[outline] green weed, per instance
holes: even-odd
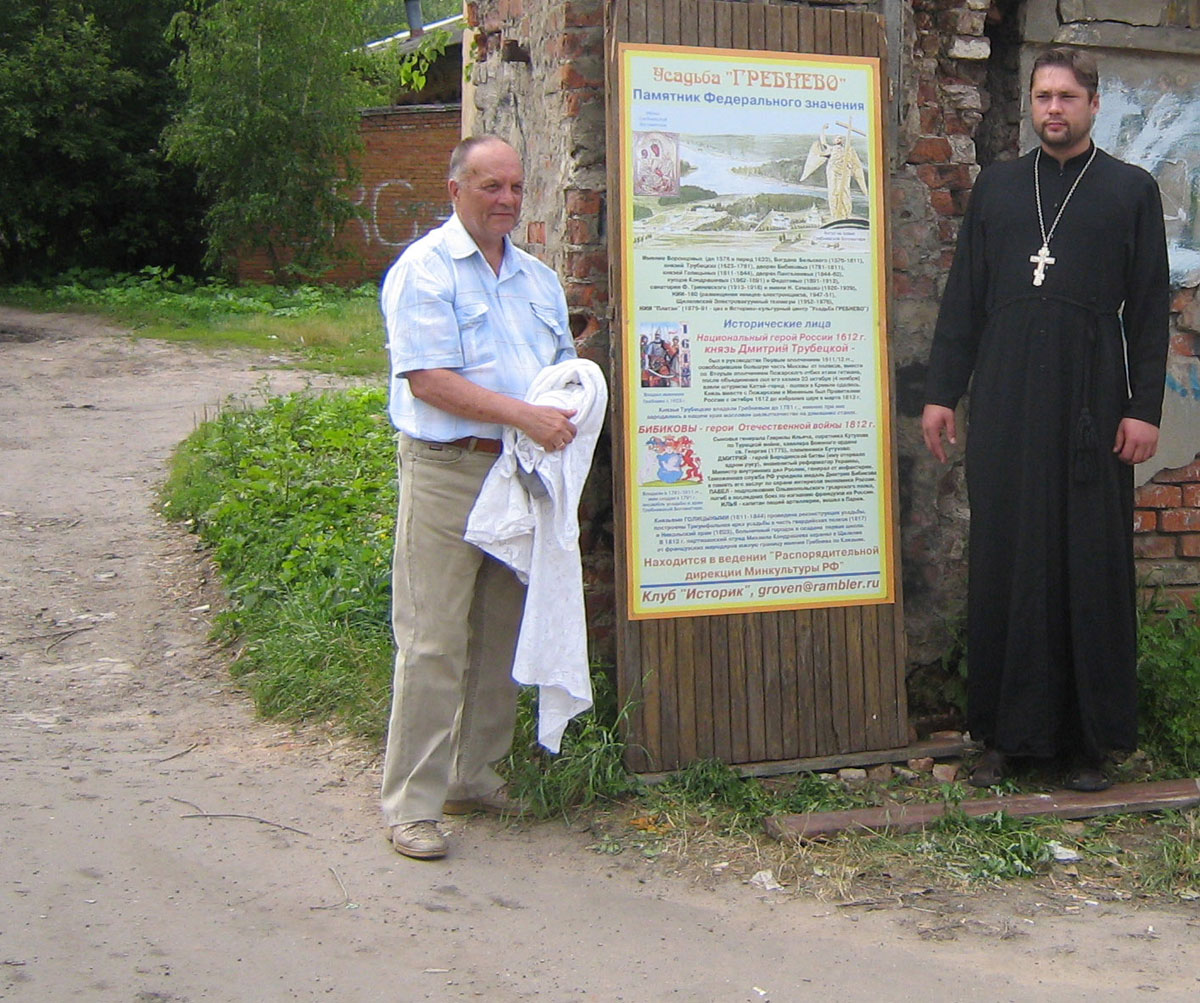
[[[1190,604],[1157,597],[1140,611],[1139,634],[1139,668],[1142,744],[1161,771],[1187,775],[1200,767],[1200,604]]]
[[[615,688],[606,672],[592,671],[594,707],[569,723],[558,754],[550,754],[537,744],[537,703],[535,690],[526,687],[521,694],[513,749],[504,766],[510,787],[529,804],[533,814],[541,818],[568,814],[573,810],[608,801],[617,801],[635,792],[641,786],[625,769],[623,763],[625,745],[620,733],[626,709],[617,707]]]

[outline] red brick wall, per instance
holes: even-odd
[[[353,200],[365,210],[364,217],[348,225],[339,235],[338,246],[349,254],[322,277],[322,281],[343,286],[378,281],[390,263],[414,240],[449,217],[450,206],[445,179],[450,152],[460,137],[461,109],[457,104],[413,106],[370,110],[363,113],[361,132],[365,147],[359,164],[363,177]],[[241,281],[271,281],[268,256],[258,252],[239,261],[238,276]]]
[[[1142,577],[1186,596],[1200,595],[1200,453],[1188,466],[1161,470],[1146,484],[1135,493],[1135,554]]]

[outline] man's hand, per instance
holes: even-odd
[[[1132,465],[1144,462],[1155,455],[1159,434],[1158,426],[1135,418],[1125,417],[1119,424],[1113,451],[1123,463]]]
[[[563,448],[575,438],[577,427],[569,420],[577,412],[548,406],[532,405],[478,386],[455,371],[442,369],[412,371],[405,374],[414,397],[443,411],[471,419],[512,426],[522,431],[549,452]]]
[[[529,405],[526,413],[516,425],[522,431],[547,451],[552,452],[563,448],[575,438],[577,431],[576,427],[569,419],[575,415],[576,411],[547,406]]]
[[[956,423],[954,410],[940,405],[928,404],[924,408],[921,422],[924,441],[931,454],[940,462],[946,462],[947,458],[943,438],[951,445],[956,444]]]

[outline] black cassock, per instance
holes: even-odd
[[[964,220],[935,331],[926,400],[953,408],[970,384],[966,469],[970,505],[968,625],[968,725],[973,737],[1009,755],[1050,756],[1069,752],[1096,758],[1110,751],[1137,747],[1135,572],[1132,553],[1133,471],[1111,453],[1122,417],[1160,423],[1168,334],[1169,278],[1158,185],[1147,172],[1097,151],[1053,231],[1043,285],[1033,285],[1034,256],[1042,245],[1035,200],[1035,153],[993,165],[979,176]],[[1049,229],[1091,151],[1063,165],[1042,153],[1039,170],[1045,228]]]

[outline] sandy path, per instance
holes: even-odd
[[[594,838],[554,823],[512,828],[482,817],[453,823],[454,853],[442,863],[411,862],[395,856],[384,840],[373,803],[378,764],[373,750],[306,737],[255,719],[206,636],[211,585],[190,539],[155,515],[154,493],[173,445],[229,394],[250,392],[265,377],[261,359],[133,340],[82,319],[0,311],[0,999],[40,1001],[451,1000],[641,1001],[964,1000],[1192,1000],[1200,996],[1200,915],[1180,909],[1140,909],[1129,903],[1040,905],[1027,894],[992,892],[929,912],[906,908],[866,912],[752,888],[731,877],[700,888],[628,853],[612,858],[587,851]],[[291,389],[305,380],[295,373],[269,372],[273,389]],[[244,814],[264,819],[187,817],[203,814]]]

